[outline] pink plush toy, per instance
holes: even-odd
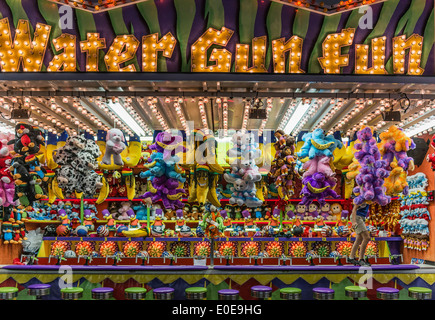
[[[103,164],[110,165],[112,156],[113,156],[113,163],[116,165],[123,166],[124,163],[120,154],[126,148],[124,135],[122,131],[115,128],[111,128],[108,132],[106,136],[106,148],[105,153],[101,162]]]
[[[8,145],[3,143],[3,140],[0,141],[0,206],[7,207],[14,203],[15,184],[14,183],[13,178],[9,169],[12,159],[10,155],[10,149],[6,146]]]

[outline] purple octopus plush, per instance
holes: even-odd
[[[375,202],[382,206],[388,204],[391,200],[391,198],[385,194],[384,180],[383,179],[389,175],[388,166],[387,162],[381,159],[381,155],[378,148],[370,127],[366,127],[357,132],[357,136],[360,142],[360,143],[355,144],[354,148],[359,151],[355,152],[355,157],[358,161],[361,167],[359,173],[355,179],[357,186],[353,190],[354,194],[357,195],[354,200],[354,204],[360,204],[366,201],[369,202]]]

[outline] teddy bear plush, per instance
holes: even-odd
[[[122,131],[116,128],[112,128],[107,132],[106,139],[106,147],[104,155],[101,161],[102,164],[110,165],[112,162],[112,156],[114,165],[124,166],[124,163],[121,156],[122,151],[126,148],[124,135]]]

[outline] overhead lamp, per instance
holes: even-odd
[[[289,121],[286,125],[284,129],[284,133],[285,132],[291,133],[293,130],[310,107],[310,104],[300,102],[296,108],[292,116]]]
[[[142,128],[136,121],[119,102],[115,103],[109,100],[108,105],[113,112],[129,126],[131,130],[135,132],[138,136],[142,137],[145,136],[145,132]]]

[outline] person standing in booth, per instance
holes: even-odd
[[[370,266],[370,264],[364,260],[365,251],[368,243],[370,239],[370,235],[365,223],[365,221],[369,213],[369,206],[366,202],[359,205],[354,203],[352,212],[351,217],[352,226],[356,233],[356,237],[351,252],[349,256],[348,262],[361,266]],[[355,257],[358,248],[360,248],[359,255],[359,260],[356,260]]]

